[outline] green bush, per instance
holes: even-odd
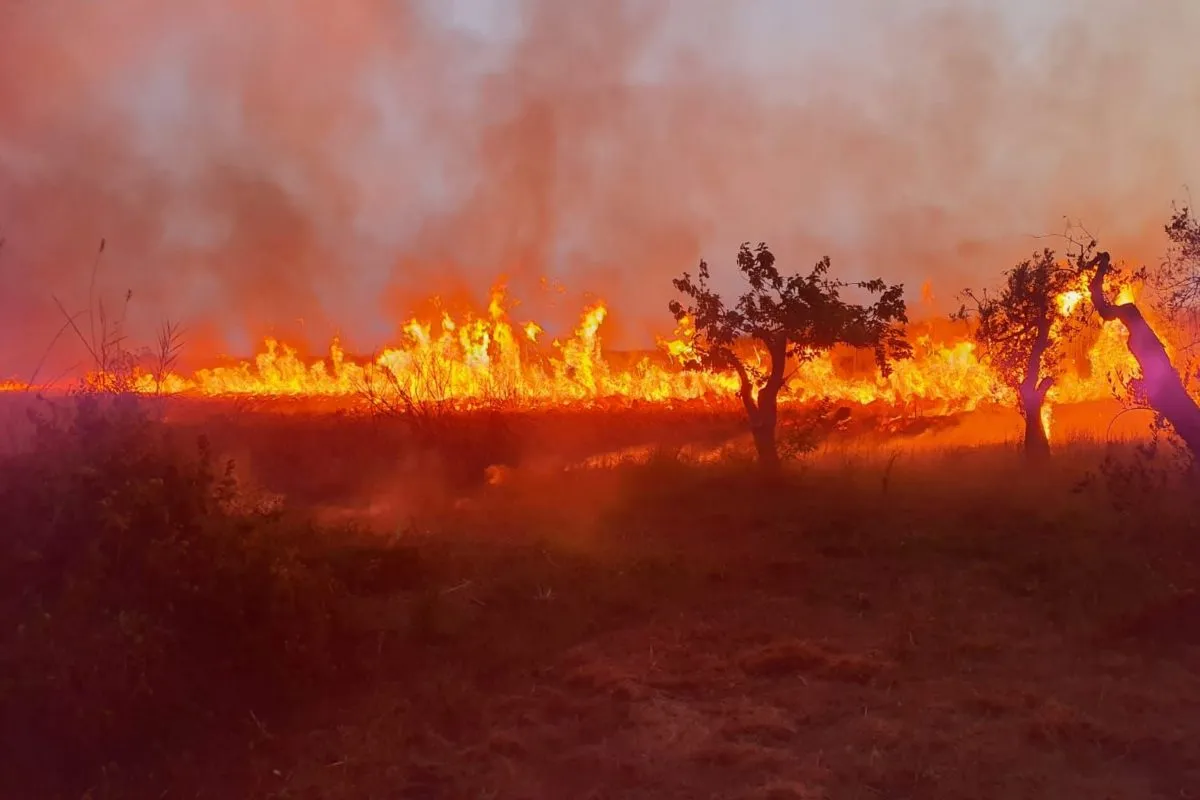
[[[156,746],[218,720],[235,707],[241,715],[264,707],[337,670],[334,602],[341,590],[335,580],[304,554],[313,532],[290,522],[279,507],[242,489],[231,464],[218,465],[204,437],[184,447],[166,426],[148,417],[143,401],[123,396],[84,395],[32,415],[36,433],[31,450],[0,461],[0,504],[6,520],[0,551],[0,750],[12,761],[0,771],[34,781],[53,775],[59,784],[39,786],[38,794],[78,789],[101,767],[152,754]]]

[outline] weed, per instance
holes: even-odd
[[[341,591],[333,577],[303,558],[304,531],[286,520],[277,504],[240,486],[232,462],[219,464],[205,438],[185,447],[131,395],[88,394],[34,413],[36,432],[32,450],[0,461],[0,504],[6,509],[7,533],[0,545],[0,703],[7,775],[55,776],[59,785],[38,787],[40,792],[80,788],[99,766],[151,752],[178,733],[201,727],[228,712],[244,714],[241,703],[268,704],[336,670],[334,600]]]

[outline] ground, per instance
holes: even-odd
[[[772,486],[745,463],[691,466],[660,456],[643,465],[563,474],[494,486],[420,528],[400,531],[351,605],[375,651],[370,674],[265,722],[249,707],[240,734],[171,759],[155,785],[169,785],[172,797],[354,798],[725,798],[1200,797],[1200,603],[1185,589],[1196,586],[1200,519],[1168,503],[1139,519],[1113,513],[1097,485],[1078,486],[1091,452],[1069,454],[1046,474],[1031,475],[1008,449],[879,460],[830,456]]]
[[[388,475],[375,453],[389,446],[386,431],[344,420],[318,424],[257,420],[208,426],[218,447],[242,446],[262,487],[287,493],[295,513],[323,518],[319,553],[349,590],[337,612],[355,634],[341,643],[353,668],[280,706],[251,699],[231,719],[100,771],[86,798],[760,798],[1200,798],[1200,515],[1192,495],[1100,467],[1109,449],[1088,441],[1060,447],[1051,465],[1031,471],[1012,448],[827,447],[769,481],[738,452],[698,462],[669,447],[636,451],[638,462],[589,468],[548,467],[527,453],[488,481],[445,481],[468,472],[442,463],[437,491],[414,470]],[[627,449],[639,437],[602,435],[571,421],[550,439]]]

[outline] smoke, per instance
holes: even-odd
[[[86,306],[92,260],[101,237],[108,241],[97,272],[98,294],[114,305],[130,289],[129,333],[144,336],[164,316],[185,321],[205,350],[246,349],[272,331],[319,350],[335,332],[358,350],[376,347],[430,294],[483,298],[501,274],[528,307],[516,312],[568,326],[588,291],[610,301],[609,342],[640,345],[668,326],[669,279],[706,256],[719,273],[743,240],[768,240],[786,264],[803,270],[828,252],[846,278],[884,276],[950,305],[961,287],[990,283],[1011,261],[1048,242],[1030,236],[1062,230],[1064,215],[1083,219],[1113,252],[1152,262],[1161,251],[1160,226],[1200,164],[1188,134],[1200,128],[1200,105],[1188,80],[1200,62],[1189,35],[1200,25],[1200,8],[1188,1],[1059,3],[1051,13],[1015,4],[1001,12],[982,2],[832,3],[617,0],[299,3],[282,0],[166,4],[152,0],[10,0],[0,6],[0,254],[0,375],[27,373],[62,322],[52,295],[74,310]],[[568,287],[562,294],[539,289],[543,280]]]

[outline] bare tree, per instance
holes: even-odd
[[[776,439],[778,397],[785,383],[788,362],[809,360],[838,344],[873,349],[879,369],[887,375],[892,360],[911,356],[911,347],[904,337],[907,318],[902,285],[889,285],[880,279],[847,283],[829,277],[830,261],[826,256],[807,275],[781,276],[774,255],[764,242],[753,248],[743,243],[737,257],[737,267],[751,287],[730,308],[710,285],[708,263],[701,261],[696,278],[686,272],[672,283],[688,302],[671,301],[669,308],[678,322],[690,319],[694,326],[691,354],[684,365],[691,368],[735,371],[739,378],[739,396],[747,413],[759,461],[769,472],[779,469],[779,455]],[[863,306],[842,300],[840,290],[854,286],[875,297],[875,303]],[[769,359],[765,370],[743,356],[747,342],[764,348]]]
[[[1106,321],[1119,320],[1129,332],[1128,348],[1139,364],[1142,372],[1138,387],[1154,411],[1167,421],[1182,440],[1194,457],[1200,456],[1200,407],[1188,392],[1180,375],[1172,363],[1165,346],[1136,305],[1132,302],[1117,304],[1108,299],[1105,289],[1105,279],[1113,269],[1109,252],[1099,252],[1089,258],[1079,257],[1080,269],[1094,270],[1089,281],[1091,300],[1101,318]],[[1177,297],[1177,301],[1188,297],[1186,283]]]
[[[1019,409],[1025,421],[1024,454],[1031,460],[1043,460],[1050,455],[1050,443],[1042,418],[1047,396],[1061,372],[1064,355],[1063,345],[1085,320],[1085,303],[1077,302],[1064,306],[1059,301],[1078,285],[1079,271],[1057,263],[1055,251],[1046,248],[1005,272],[1005,280],[997,294],[966,289],[962,295],[967,301],[953,317],[960,319],[976,319],[974,336],[1000,379],[1017,394]]]

